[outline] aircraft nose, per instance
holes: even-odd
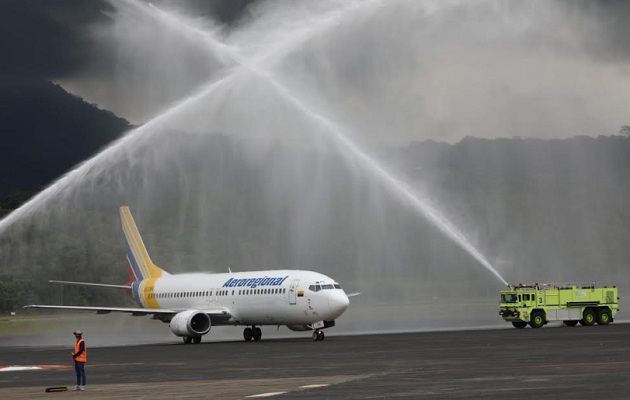
[[[349,299],[344,293],[340,291],[329,298],[329,305],[331,313],[335,315],[334,318],[336,318],[345,312],[349,305]]]

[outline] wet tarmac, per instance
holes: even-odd
[[[185,345],[175,338],[169,343],[133,346],[90,348],[87,370],[88,385],[86,392],[44,393],[45,387],[74,385],[73,369],[0,372],[0,399],[25,398],[78,397],[89,399],[132,398],[244,399],[249,398],[295,399],[416,399],[420,398],[475,399],[555,399],[560,398],[583,399],[601,395],[611,398],[630,398],[630,324],[615,323],[608,326],[580,327],[545,327],[541,329],[504,329],[413,333],[355,336],[335,336],[332,330],[323,342],[313,342],[310,338],[270,339],[258,342],[228,341]],[[0,347],[0,365],[69,365],[71,349],[67,348],[25,347]]]

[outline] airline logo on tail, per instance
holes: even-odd
[[[127,258],[130,267],[136,281],[141,281],[147,279],[156,279],[168,274],[152,262],[138,230],[134,220],[128,207],[126,206],[120,208],[121,221],[125,239]]]

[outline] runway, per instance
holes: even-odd
[[[90,399],[121,398],[149,398],[153,399],[190,398],[242,399],[249,398],[296,399],[342,399],[391,398],[400,399],[437,398],[460,399],[549,399],[566,398],[579,399],[602,395],[611,398],[630,398],[630,324],[615,323],[608,326],[580,327],[545,327],[541,329],[509,329],[433,332],[356,336],[335,336],[331,330],[324,342],[314,342],[306,336],[302,339],[271,339],[258,342],[231,341],[184,345],[175,337],[172,343],[148,345],[93,348],[89,350],[88,388],[87,392],[43,393],[46,386],[73,385],[74,375],[71,369],[0,372],[0,398],[43,398],[72,396]],[[30,348],[0,347],[0,365],[68,365],[70,344],[67,348]]]

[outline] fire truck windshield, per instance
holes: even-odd
[[[518,300],[518,296],[515,294],[501,294],[501,302],[504,303],[516,303]]]

